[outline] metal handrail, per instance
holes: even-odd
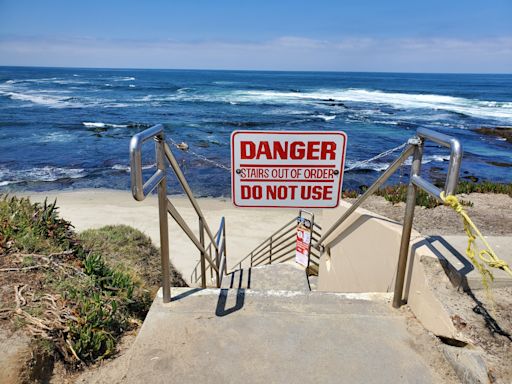
[[[219,250],[218,257],[215,262],[206,266],[205,272],[212,269],[212,265],[216,265],[219,272],[219,277],[218,281],[214,281],[219,288],[222,284],[223,276],[227,274],[227,270],[226,239],[225,219],[226,218],[222,217],[219,229],[215,235],[216,242],[212,244],[216,244]],[[194,268],[191,274],[190,279],[192,283],[196,283],[202,278],[203,274],[198,274],[198,270],[201,264],[201,261],[199,261]]]
[[[409,156],[413,156],[410,178],[407,193],[407,197],[397,270],[394,292],[393,305],[396,309],[403,304],[402,299],[406,268],[410,244],[410,240],[416,202],[417,189],[420,188],[442,202],[441,193],[443,192],[447,195],[455,194],[458,181],[463,152],[462,146],[458,140],[450,136],[429,129],[421,128],[416,131],[416,136],[408,140],[407,146],[402,153],[370,187],[352,205],[319,239],[313,246],[322,252],[327,251],[335,240],[327,241],[330,235],[345,222],[356,209],[371,195],[390,178],[393,173],[404,163]],[[450,149],[450,160],[444,190],[440,189],[420,176],[421,166],[425,140],[429,140]]]
[[[163,302],[169,302],[171,298],[170,291],[170,275],[168,223],[168,212],[200,252],[201,276],[203,289],[206,287],[206,260],[210,269],[215,270],[217,284],[219,288],[224,271],[220,268],[219,260],[220,254],[224,259],[224,266],[226,257],[225,248],[225,222],[223,217],[221,222],[222,240],[222,250],[218,242],[220,238],[215,239],[184,175],[170,148],[165,141],[164,129],[162,125],[158,124],[133,136],[130,142],[130,158],[132,195],[138,201],[144,200],[154,189],[158,187],[159,220],[160,226],[160,249],[163,280],[162,278]],[[199,221],[199,239],[195,234],[171,202],[167,196],[166,176],[167,164],[170,165],[194,209]],[[157,170],[145,183],[142,174],[142,144],[151,139],[155,140]],[[209,243],[206,247],[204,237],[205,231],[209,239]],[[215,250],[215,263],[211,256],[212,245]]]
[[[244,264],[248,263],[250,267],[271,264],[276,261],[285,257],[289,257],[294,256],[296,239],[295,241],[296,225],[297,219],[300,218],[300,214],[282,226],[257,246],[235,265],[232,270],[241,269]],[[321,227],[317,223],[313,222],[313,234],[320,235]],[[320,256],[311,251],[310,255],[318,258]],[[319,263],[313,262],[316,266]]]

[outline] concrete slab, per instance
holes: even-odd
[[[157,296],[131,351],[130,361],[120,383],[158,383],[181,382],[214,383],[429,383],[440,382],[435,369],[429,366],[415,349],[414,341],[407,330],[404,318],[390,308],[389,294],[351,294],[283,291],[273,290],[269,291],[221,289],[173,289],[173,301],[169,304],[161,303],[161,293]]]
[[[432,251],[439,257],[446,259],[449,277],[457,285],[474,289],[482,289],[482,279],[479,273],[466,256],[467,236],[431,236],[427,238],[431,246]],[[498,256],[512,266],[512,236],[488,236],[486,239]],[[497,269],[491,269],[495,279],[493,285],[496,287],[503,287],[512,286],[512,277],[504,271]]]
[[[234,271],[223,278],[222,284],[222,288],[246,289],[261,290],[267,289],[282,290],[309,291],[308,279],[304,267],[299,266],[294,264],[278,264],[261,266]]]

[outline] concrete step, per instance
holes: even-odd
[[[294,264],[288,263],[276,264],[261,266],[238,270],[232,272],[224,277],[222,283],[222,288],[235,289],[247,289],[264,290],[268,289],[279,290],[304,291],[309,291],[308,280],[304,268]]]
[[[154,302],[131,350],[130,361],[119,382],[128,383],[165,383],[176,382],[223,383],[439,383],[439,378],[431,367],[421,357],[415,348],[413,337],[408,333],[405,319],[390,307],[388,294],[346,294],[302,291],[270,290],[173,288],[171,304],[163,304],[160,291]]]

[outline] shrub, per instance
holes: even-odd
[[[75,233],[72,224],[59,217],[56,203],[31,203],[29,199],[4,196],[0,196],[0,265],[8,267],[0,273],[1,285],[14,285],[16,300],[6,294],[14,288],[0,289],[0,302],[9,303],[12,310],[13,320],[19,327],[26,328],[40,339],[50,343],[63,361],[74,366],[103,359],[115,353],[117,341],[122,334],[144,319],[160,281],[160,258],[158,250],[152,245],[150,239],[139,231],[126,226],[111,226],[84,232],[80,237]],[[175,285],[186,286],[180,274],[170,267]]]

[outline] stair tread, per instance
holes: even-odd
[[[253,289],[258,290],[266,289],[283,290],[309,291],[309,287],[307,277],[304,269],[293,264],[274,264],[243,269],[234,271],[224,277],[222,283],[223,288]]]
[[[405,382],[428,383],[435,382],[428,366],[415,351],[403,317],[391,309],[388,294],[343,294],[318,292],[266,290],[174,288],[172,303],[163,304],[159,293],[132,348],[129,367],[122,381],[128,383],[200,382],[205,383],[224,382],[277,383],[301,382],[308,383],[362,383]]]

